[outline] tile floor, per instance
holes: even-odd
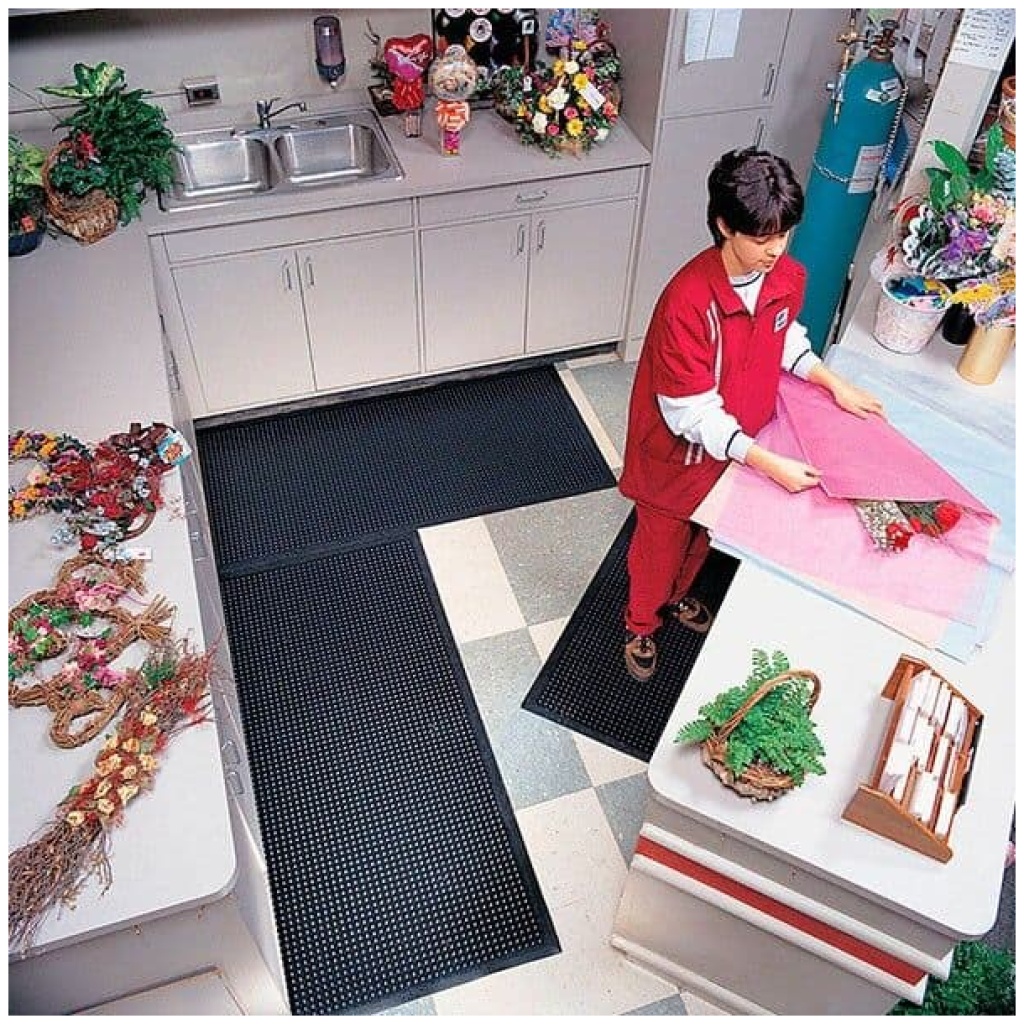
[[[484,977],[389,1011],[389,1015],[523,1014],[528,1015],[685,1015],[716,1011],[629,962],[609,946],[608,937],[641,818],[647,765],[522,709],[522,701],[630,510],[630,504],[613,489],[424,529],[420,535],[524,839],[562,945],[562,954]],[[563,379],[614,472],[620,469],[628,400],[634,367],[609,354],[560,365]]]

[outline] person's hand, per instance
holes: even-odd
[[[758,470],[792,494],[820,485],[821,480],[821,472],[813,466],[798,460],[776,454],[755,444],[747,454],[746,460],[747,464]]]
[[[837,380],[832,389],[832,394],[837,405],[844,410],[864,419],[871,414],[884,415],[883,405],[879,399],[870,393],[843,380]]]

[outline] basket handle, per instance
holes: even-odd
[[[801,678],[807,679],[811,682],[812,690],[808,705],[808,712],[814,707],[820,694],[821,686],[819,677],[811,670],[796,669],[784,672],[764,682],[724,724],[715,732],[719,740],[725,740],[740,723],[747,713],[767,694],[784,683],[792,679]]]

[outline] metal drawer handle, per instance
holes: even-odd
[[[282,266],[285,290],[289,292],[293,291],[293,284],[291,272],[291,261],[289,260]]]
[[[548,189],[543,189],[537,192],[527,194],[517,193],[515,200],[516,203],[525,204],[540,202],[547,198],[548,194]]]
[[[517,241],[515,253],[515,256],[522,255],[525,249],[526,241],[526,231],[524,223],[520,223],[517,227]]]
[[[307,281],[307,285],[311,288],[315,286],[315,281],[313,263],[312,257],[307,257],[305,262]]]
[[[764,86],[762,94],[763,98],[767,98],[770,96],[774,82],[776,67],[775,63],[769,63],[766,70],[766,74]]]
[[[537,235],[536,250],[538,253],[542,251],[545,245],[546,233],[546,222],[542,220],[538,225],[537,230]]]

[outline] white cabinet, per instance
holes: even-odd
[[[170,235],[153,247],[160,302],[175,308],[166,311],[177,358],[186,350],[194,415],[207,415],[302,398],[319,393],[413,376],[421,369],[416,279],[417,259],[410,201],[332,212],[206,228]],[[159,287],[162,278],[172,283]]]
[[[313,369],[307,339],[297,258],[291,250],[250,254],[174,268],[173,275],[208,411],[218,411],[287,399],[314,391]]]
[[[622,336],[640,173],[631,169],[432,197],[420,201],[425,353],[425,369],[432,372],[615,341]]]
[[[789,9],[693,9],[676,11],[665,73],[663,116],[688,115],[766,106],[771,104],[790,17]],[[722,54],[711,59],[687,60],[688,50],[691,58],[705,53],[703,42],[710,37],[707,54]]]

